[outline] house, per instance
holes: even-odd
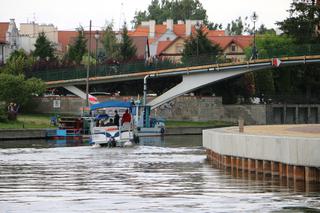
[[[227,59],[231,59],[231,61],[236,62],[244,61],[246,59],[245,52],[245,48],[250,47],[252,43],[253,39],[253,36],[249,35],[237,35],[233,36],[208,36],[209,40],[213,43],[218,44],[222,50],[223,54]]]
[[[32,52],[35,48],[35,44],[38,37],[39,33],[44,32],[47,38],[56,48],[58,44],[58,29],[52,24],[40,24],[33,22],[29,22],[31,23],[21,23],[20,26],[20,32],[19,30],[20,38],[20,48],[24,49],[27,53]]]
[[[19,40],[19,32],[16,26],[15,21],[14,19],[10,19],[10,22],[0,22],[0,45],[1,49],[0,54],[0,64],[3,64],[7,60],[11,53],[19,48],[20,41]]]
[[[167,21],[162,24],[156,24],[154,20],[146,21],[141,23],[135,30],[131,31],[129,35],[132,37],[139,36],[147,36],[149,41],[150,49],[150,57],[165,58],[169,59],[173,61],[180,62],[185,42],[191,35],[195,33],[196,27],[202,24],[202,20],[192,20],[180,21],[176,24],[174,24],[172,19],[168,19]],[[233,61],[240,61],[245,59],[245,54],[244,49],[250,46],[252,42],[253,36],[231,36],[225,35],[225,30],[210,30],[205,26],[201,29],[206,33],[208,38],[214,43],[219,45],[223,51],[223,53],[225,56]]]
[[[68,52],[69,47],[75,40],[78,36],[78,32],[76,31],[58,31],[58,49],[60,53],[60,54],[64,54]],[[148,37],[146,36],[136,36],[132,37],[130,36],[132,39],[133,43],[137,49],[136,58],[139,60],[144,60],[148,57],[149,53],[149,44]],[[98,54],[103,51],[103,32],[93,31],[91,31],[91,52],[94,54]],[[87,40],[88,42],[90,36],[90,31],[84,31],[84,35]],[[116,32],[116,36],[119,42],[120,42],[121,38],[121,36],[120,32]],[[89,46],[89,41],[88,43],[87,41],[87,50]],[[96,35],[99,34],[98,38]]]

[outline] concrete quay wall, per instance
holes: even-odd
[[[226,105],[222,104],[222,97],[216,97],[182,96],[174,99],[169,102],[162,105],[152,111],[152,115],[170,120],[204,121],[217,120],[227,121],[236,123],[240,117],[244,120],[246,125],[275,124],[290,124],[313,123],[320,123],[320,105],[295,105],[263,104],[254,104],[248,105],[244,104]],[[34,98],[35,105],[31,110],[35,113],[45,113],[72,114],[81,115],[81,108],[85,105],[85,101],[75,96],[53,96],[51,97],[40,97]],[[137,99],[137,97],[127,96],[98,96],[99,101],[118,100],[126,100]],[[60,99],[60,108],[53,108],[53,102]],[[148,101],[152,100],[155,97],[148,97]]]
[[[4,140],[21,139],[34,139],[45,138],[46,136],[46,130],[44,129],[2,129],[4,130],[0,130],[0,140]]]
[[[292,178],[296,180],[310,181],[315,182],[320,182],[320,156],[318,152],[320,148],[320,143],[319,138],[307,138],[299,137],[277,136],[255,135],[227,131],[228,128],[222,128],[218,129],[203,130],[203,145],[207,150],[207,155],[208,159],[226,167],[235,168],[258,173],[262,173],[281,176],[280,177]]]

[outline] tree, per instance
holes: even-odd
[[[11,74],[15,75],[24,74],[31,69],[32,65],[33,65],[34,61],[33,57],[27,55],[24,50],[20,49],[21,50],[16,50],[13,52],[12,52],[5,65],[2,71],[4,73]]]
[[[123,61],[128,61],[132,59],[136,56],[136,52],[137,50],[134,44],[133,43],[132,39],[128,36],[128,31],[126,25],[126,23],[124,23],[121,35],[121,39],[122,38],[119,46],[120,60]]]
[[[295,1],[291,4],[291,8],[289,9],[290,17],[282,21],[276,23],[283,32],[285,34],[291,36],[295,38],[299,44],[304,43],[312,43],[319,42],[320,36],[316,31],[317,26],[320,22],[320,7],[316,5],[314,0],[306,2],[301,0],[299,1]]]
[[[54,58],[54,54],[55,48],[54,50],[54,45],[49,41],[44,32],[40,32],[42,33],[39,33],[38,37],[36,40],[34,53],[33,53],[35,57],[39,57],[41,60],[45,60],[49,59],[50,60]]]
[[[241,17],[237,18],[239,19],[234,20],[230,23],[227,25],[227,29],[226,29],[229,35],[242,35],[242,34],[244,30],[244,24]]]
[[[132,22],[135,26],[139,25],[143,21],[156,20],[156,23],[162,23],[169,18],[173,19],[176,24],[178,20],[185,20],[189,19],[196,20],[203,20],[204,24],[209,24],[207,15],[205,10],[199,0],[177,0],[173,1],[167,0],[162,0],[161,2],[158,0],[152,0],[149,6],[147,11],[141,11],[135,12],[134,20]],[[214,24],[211,26],[215,26]]]
[[[26,104],[31,100],[31,96],[35,94],[41,95],[44,92],[46,87],[44,83],[40,80],[35,78],[28,79],[26,80],[23,75],[19,75],[15,76],[16,75],[2,73],[1,75],[0,73],[0,100],[4,101],[7,104],[11,102],[17,103],[17,104],[22,106]]]
[[[107,25],[104,31],[103,36],[103,41],[102,39],[103,44],[106,54],[106,60],[115,59],[119,57],[119,44],[118,44],[115,32],[113,30],[113,25],[112,23],[108,25]]]
[[[87,50],[86,49],[87,39],[85,39],[83,27],[81,26],[77,29],[78,35],[73,43],[72,45],[71,43],[68,53],[68,58],[73,61],[75,61],[78,65],[81,63],[82,59],[85,54]]]
[[[261,24],[257,31],[257,34],[263,35],[264,34],[276,34],[276,32],[273,28],[267,29],[269,28],[265,28],[267,27],[263,24]]]
[[[212,43],[207,37],[207,33],[203,33],[203,27],[201,26],[200,28],[196,30],[196,34],[191,36],[190,37],[185,43],[184,49],[182,53],[182,62],[186,63],[190,62],[190,58],[197,56],[207,56],[212,58],[217,59],[217,56],[220,54],[221,50],[219,46],[215,44]]]
[[[296,54],[295,51],[297,49],[293,39],[286,35],[283,35],[279,36],[272,32],[268,33],[266,33],[262,35],[258,35],[256,38],[256,44],[259,54],[259,58],[269,58],[278,57],[289,56],[293,56]],[[248,47],[250,48],[245,49],[246,57],[249,59],[252,53],[252,47]]]

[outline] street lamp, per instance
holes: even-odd
[[[254,25],[253,29],[254,39],[253,43],[252,54],[251,59],[253,60],[257,59],[257,54],[256,39],[256,32],[255,25],[258,18],[258,16],[256,12],[253,12],[252,16],[251,17],[252,22],[253,20]]]
[[[89,83],[90,67],[90,60],[91,44],[91,32],[92,22],[90,19],[89,32],[89,36],[88,53],[88,62],[87,66],[86,81],[86,106],[88,109],[90,105],[89,100]]]
[[[96,44],[96,64],[97,66],[98,54],[98,44],[100,36],[98,29],[95,33],[94,38],[95,36]]]
[[[198,21],[195,26],[195,28],[197,32],[197,58],[199,55],[199,37],[198,30],[200,30],[201,26],[201,25]]]

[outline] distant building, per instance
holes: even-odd
[[[253,41],[253,36],[249,35],[236,35],[234,36],[208,36],[209,40],[213,43],[218,44],[222,50],[224,55],[227,59],[231,59],[231,61],[236,62],[244,61],[246,59],[245,52],[245,48],[250,47]]]
[[[19,49],[20,43],[19,37],[19,33],[15,23],[15,21],[14,19],[10,19],[10,22],[0,22],[0,64],[6,63],[5,62],[13,51]]]
[[[21,23],[20,26],[20,48],[24,49],[27,52],[33,51],[35,48],[34,44],[36,43],[36,39],[38,38],[39,33],[44,32],[49,41],[51,41],[57,48],[58,42],[58,29],[52,24],[38,24],[34,22],[30,22],[32,23]]]
[[[167,58],[177,62],[181,61],[182,54],[184,47],[185,42],[191,35],[195,33],[196,29],[196,25],[200,25],[203,23],[202,20],[192,20],[180,21],[176,24],[174,24],[172,19],[168,19],[167,21],[162,24],[156,24],[154,20],[147,21],[143,22],[134,30],[129,33],[130,37],[140,36],[144,36],[148,37],[150,48],[150,56],[158,58]],[[210,30],[205,26],[201,29],[206,33],[209,40],[214,43],[219,45],[223,51],[224,56],[234,61],[241,61],[245,59],[244,49],[250,46],[252,42],[253,38],[252,36],[226,36],[224,30]]]
[[[68,52],[70,45],[74,43],[75,39],[79,36],[77,31],[58,31],[58,49],[62,55]],[[133,43],[137,49],[136,55],[136,59],[141,60],[145,60],[149,55],[149,44],[148,37],[146,36],[136,36],[134,37],[130,36],[132,39]],[[96,52],[96,48],[98,51],[98,53],[104,51],[103,42],[103,31],[99,31],[99,38],[100,39],[96,40],[95,35],[97,32],[92,30],[91,35],[91,51],[94,55]],[[87,40],[87,47],[88,49],[90,33],[89,31],[84,31],[84,35]],[[119,42],[120,42],[121,38],[121,36],[120,32],[116,32],[116,36]]]

